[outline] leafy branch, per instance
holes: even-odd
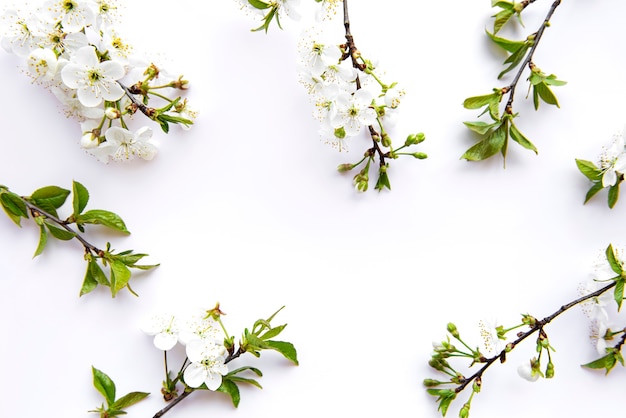
[[[503,87],[494,88],[489,94],[467,98],[462,105],[467,109],[479,109],[484,108],[480,116],[487,113],[491,120],[487,122],[483,121],[464,122],[469,129],[480,136],[479,142],[467,150],[461,158],[472,161],[484,160],[500,152],[506,161],[509,138],[523,147],[538,154],[536,146],[517,128],[513,121],[518,115],[513,109],[516,89],[524,72],[528,69],[530,73],[527,79],[532,93],[535,110],[538,110],[541,101],[547,104],[560,107],[551,87],[563,85],[567,83],[560,80],[553,74],[547,75],[534,63],[533,57],[557,7],[561,4],[561,0],[554,0],[545,18],[538,29],[522,40],[516,41],[497,36],[498,32],[513,16],[517,16],[521,24],[521,12],[536,0],[526,0],[519,3],[513,2],[492,0],[492,6],[502,9],[494,17],[493,33],[486,31],[491,41],[507,52],[508,56],[504,62],[508,66],[498,75],[498,79],[519,66],[518,70],[510,84]],[[504,111],[500,115],[500,104],[506,96]]]
[[[507,329],[502,326],[497,326],[492,330],[492,334],[485,337],[487,343],[495,345],[499,340],[506,340],[506,333],[522,327],[528,327],[528,331],[516,333],[516,338],[507,344],[492,357],[486,357],[479,348],[473,349],[462,339],[456,326],[452,323],[447,324],[448,337],[439,344],[434,344],[434,351],[429,362],[430,367],[447,376],[447,380],[427,378],[424,383],[428,393],[437,397],[439,411],[445,416],[450,405],[462,391],[471,386],[471,394],[460,410],[459,418],[468,418],[473,397],[481,391],[484,373],[495,363],[504,363],[509,353],[530,336],[536,334],[536,350],[539,356],[531,358],[529,366],[520,367],[520,374],[532,381],[540,377],[553,378],[555,371],[551,353],[555,350],[550,344],[545,327],[559,316],[574,306],[598,299],[601,295],[613,289],[613,297],[619,310],[624,299],[624,287],[626,283],[626,271],[613,246],[609,245],[604,253],[614,275],[604,287],[574,300],[562,306],[552,314],[540,320],[525,313],[520,324]],[[612,347],[606,347],[604,356],[582,366],[593,369],[605,369],[607,374],[618,362],[624,366],[624,360],[621,351],[626,339],[626,327],[622,330],[614,331],[609,330],[602,335],[598,335],[598,339],[613,340],[616,335],[622,334],[620,340]],[[477,371],[467,377],[453,366],[450,359],[458,357],[468,359],[471,367],[477,364],[481,365]],[[547,357],[546,369],[542,369],[542,356],[544,352]],[[463,348],[457,348],[451,341],[450,336],[461,344]]]
[[[166,349],[164,352],[165,378],[161,392],[165,401],[170,403],[155,414],[153,418],[159,418],[185,399],[192,393],[198,390],[214,390],[229,395],[234,406],[238,407],[240,400],[239,384],[249,384],[258,388],[263,388],[255,378],[262,377],[262,372],[257,368],[250,366],[243,366],[227,372],[225,366],[245,353],[249,353],[256,357],[260,357],[263,350],[271,350],[276,351],[294,364],[298,366],[297,352],[292,343],[273,339],[284,331],[287,324],[274,326],[270,323],[283,308],[281,308],[268,318],[256,320],[251,329],[245,328],[237,347],[234,336],[229,336],[220,317],[225,314],[220,310],[218,303],[213,309],[206,311],[199,326],[201,334],[210,333],[210,329],[218,323],[224,334],[223,345],[216,346],[206,342],[206,338],[196,339],[195,344],[205,344],[205,352],[213,350],[216,354],[224,350],[226,355],[205,355],[202,359],[190,358],[190,345],[194,344],[187,342],[187,356],[178,372],[174,373],[169,369]],[[206,380],[197,386],[187,379],[191,379],[194,372],[187,370],[194,367],[207,371]],[[219,381],[212,389],[210,386],[219,372],[223,372]],[[183,384],[182,394],[178,395],[177,383]],[[173,316],[169,321],[169,325],[176,320]]]
[[[49,237],[65,241],[74,239],[80,242],[84,249],[84,258],[87,262],[87,268],[79,296],[92,292],[98,285],[109,287],[113,298],[122,288],[127,288],[132,294],[136,295],[129,284],[132,269],[148,270],[158,266],[136,264],[148,254],[135,253],[131,250],[115,253],[108,242],[104,248],[93,245],[83,236],[87,224],[98,224],[110,229],[126,234],[130,233],[121,217],[113,212],[97,209],[85,211],[89,198],[89,191],[80,183],[73,180],[72,191],[56,186],[48,186],[36,190],[29,196],[21,196],[11,191],[5,186],[0,185],[0,205],[11,220],[21,228],[21,219],[32,219],[39,227],[40,231],[38,244],[33,257],[40,255],[46,247]],[[57,210],[63,206],[71,193],[73,213],[63,220],[59,217]],[[109,276],[105,274],[100,265],[109,266]]]

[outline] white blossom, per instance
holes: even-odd
[[[158,349],[166,351],[174,347],[178,341],[178,335],[179,329],[177,320],[174,315],[166,314],[154,315],[147,319],[141,326],[142,331],[147,334],[154,337],[153,343]]]
[[[222,376],[228,373],[228,368],[224,362],[226,351],[224,347],[206,339],[192,339],[186,346],[186,353],[188,358],[191,363],[184,371],[183,378],[186,384],[193,388],[198,388],[204,383],[209,390],[215,391],[221,386],[222,380]]]

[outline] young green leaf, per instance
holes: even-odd
[[[463,122],[468,128],[474,132],[475,132],[480,135],[483,135],[493,128],[497,127],[499,124],[499,122],[492,123],[488,123],[481,121],[477,121],[473,122]]]
[[[20,198],[20,197],[11,192],[7,191],[2,191],[4,192],[0,192],[0,202],[4,210],[7,214],[17,225],[21,227],[21,223],[20,221],[21,217],[28,218],[28,213],[27,208],[25,204]]]
[[[111,293],[114,298],[118,292],[125,287],[126,287],[131,276],[131,272],[128,267],[118,260],[114,258],[108,260],[110,264],[111,270]]]
[[[108,375],[92,366],[93,382],[94,386],[104,397],[109,407],[115,402],[115,394],[116,390],[115,385]]]
[[[82,296],[89,293],[95,289],[99,285],[92,273],[91,268],[91,262],[88,262],[86,271],[79,295]]]
[[[623,268],[622,264],[617,256],[614,249],[610,243],[605,251],[605,255],[610,266],[613,271],[619,276],[623,273]]]
[[[585,160],[576,159],[575,161],[580,172],[587,177],[590,181],[595,182],[601,180],[602,175],[602,171],[592,162]]]
[[[624,288],[625,282],[626,280],[623,278],[619,278],[616,280],[616,284],[614,292],[614,298],[617,304],[617,306],[618,312],[621,308],[621,307],[624,297]]]
[[[87,189],[80,183],[74,180],[72,185],[73,193],[73,212],[74,216],[79,215],[85,208],[88,202],[89,198],[89,193]]]
[[[34,254],[33,257],[34,258],[41,254],[43,251],[46,245],[47,241],[47,233],[46,229],[43,224],[41,225],[40,226],[40,236],[39,240],[38,245]]]
[[[296,365],[298,365],[297,354],[295,347],[291,343],[287,342],[269,340],[265,342],[269,348],[279,352],[287,359],[291,361]]]
[[[511,122],[509,130],[510,135],[513,140],[525,148],[531,150],[537,154],[538,154],[538,150],[518,129],[515,125]]]
[[[74,238],[75,238],[76,234],[68,231],[64,229],[59,228],[53,225],[48,222],[44,222],[45,226],[47,227],[50,232],[52,236],[60,240],[70,240]]]
[[[231,380],[226,375],[222,379],[222,383],[217,391],[228,394],[231,398],[231,400],[234,406],[238,407],[240,400],[240,393],[237,385]]]
[[[507,134],[506,129],[503,129],[502,123],[498,128],[488,133],[485,138],[470,148],[463,154],[461,158],[471,161],[477,161],[486,159],[494,155],[499,152],[502,152],[506,144]]]
[[[100,224],[115,230],[125,233],[129,233],[123,220],[116,214],[112,212],[104,210],[90,210],[76,217],[76,222],[80,224]]]
[[[606,369],[606,375],[615,367],[616,363],[615,353],[609,353],[607,355],[589,363],[582,365],[582,367],[593,369]]]
[[[593,185],[588,191],[585,197],[585,199],[584,203],[586,203],[596,194],[601,190],[604,188],[601,181],[599,181]]]
[[[612,209],[615,205],[617,202],[619,195],[619,182],[617,182],[617,183],[609,188],[608,197],[608,206]]]
[[[67,198],[71,191],[55,186],[48,186],[38,189],[32,193],[29,200],[36,204],[38,206],[47,206],[52,207],[56,209],[60,208],[65,202]]]
[[[131,392],[116,400],[109,408],[115,409],[122,410],[137,403],[145,398],[150,394],[145,392]]]

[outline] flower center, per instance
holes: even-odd
[[[89,81],[93,84],[97,83],[98,81],[102,79],[102,74],[97,69],[93,69],[88,72],[88,77]]]

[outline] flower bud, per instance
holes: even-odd
[[[469,403],[465,403],[459,412],[459,418],[467,418],[469,417],[470,405]]]
[[[105,110],[105,116],[109,119],[114,120],[112,119],[117,119],[121,117],[121,113],[118,109],[111,107],[107,107]]]
[[[460,335],[455,324],[451,323],[448,323],[447,326],[447,330],[453,337],[458,338],[460,337]]]
[[[408,146],[421,143],[425,140],[425,136],[422,132],[417,134],[410,134],[407,138],[405,142],[405,146]]]
[[[434,387],[439,386],[442,382],[432,379],[424,379],[423,384],[426,387]]]
[[[546,367],[545,376],[547,378],[553,378],[555,373],[554,366],[555,365],[551,362],[553,361],[549,361]]]
[[[87,149],[91,149],[97,147],[99,144],[98,135],[96,135],[94,131],[90,131],[85,133],[84,133],[82,137],[81,136],[80,144],[82,148]]]
[[[341,165],[337,166],[337,170],[340,172],[346,172],[351,171],[354,167],[353,165],[349,163],[344,163],[346,164],[339,164]]]
[[[391,145],[391,139],[387,133],[383,133],[382,138],[382,145],[385,147],[390,147]]]
[[[427,158],[427,154],[422,152],[416,152],[412,154],[413,156],[414,157],[418,159],[425,159]]]

